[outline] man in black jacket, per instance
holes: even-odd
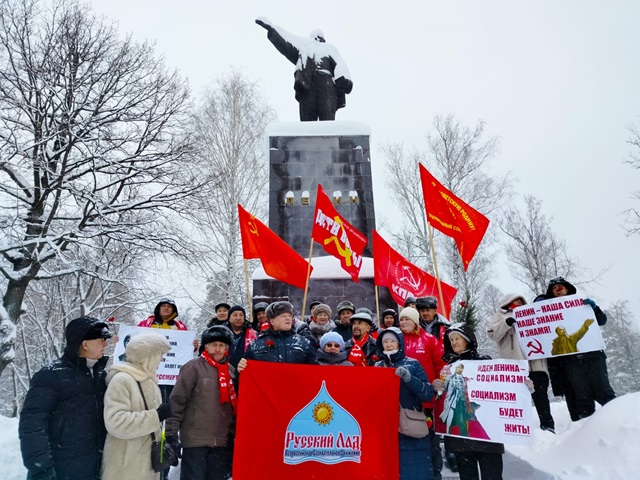
[[[266,314],[271,326],[259,335],[258,339],[250,344],[243,359],[238,363],[238,372],[242,372],[247,367],[247,360],[257,360],[269,362],[304,364],[316,364],[315,350],[308,339],[294,331],[293,327],[294,319],[294,310],[292,305],[284,300],[270,304],[266,310]]]
[[[23,462],[29,473],[28,478],[32,480],[99,480],[103,448],[106,435],[103,417],[103,399],[106,388],[104,370],[108,357],[103,356],[110,334],[106,323],[91,317],[82,317],[71,321],[65,331],[66,345],[64,353],[60,359],[43,367],[33,376],[20,417],[19,433]]]

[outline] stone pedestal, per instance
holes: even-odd
[[[357,229],[367,236],[369,241],[363,253],[363,257],[372,257],[371,232],[375,227],[375,221],[369,137],[370,133],[368,126],[362,123],[336,121],[332,122],[274,123],[267,130],[269,150],[269,227],[274,231],[303,257],[308,258],[315,210],[317,187],[319,183],[332,200],[338,212]],[[334,309],[340,301],[347,299],[353,302],[356,307],[366,307],[375,312],[375,298],[372,267],[362,269],[359,283],[354,283],[335,260],[335,268],[322,265],[322,273],[315,272],[310,281],[308,301],[319,300],[327,303]],[[260,269],[254,276],[254,295],[270,299],[288,297],[297,309],[302,307],[303,291],[266,277]],[[396,306],[387,290],[380,288],[380,309]],[[323,257],[327,255],[319,244],[315,244],[313,257]],[[364,258],[372,266],[372,260]]]

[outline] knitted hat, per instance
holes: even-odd
[[[294,313],[294,309],[292,304],[286,301],[277,301],[269,305],[265,311],[268,319],[271,320],[284,313],[290,313],[293,317]]]
[[[204,331],[202,335],[202,345],[204,346],[210,343],[217,341],[225,343],[230,346],[232,342],[231,333],[229,329],[223,326],[213,326]]]
[[[380,341],[384,343],[385,338],[392,338],[397,341],[399,337],[396,331],[392,331],[391,329],[396,327],[392,327],[386,331],[382,334]]]
[[[332,312],[331,308],[327,305],[322,303],[318,303],[313,311],[314,318],[315,317],[316,317],[321,313],[325,313],[327,314],[329,318],[331,318]]]
[[[350,319],[352,323],[356,320],[359,320],[364,321],[368,323],[372,326],[374,326],[374,322],[371,316],[365,312],[358,312],[360,313],[355,313]]]
[[[407,296],[406,298],[403,306],[406,308],[410,303],[416,304],[417,300],[416,297],[412,296]]]
[[[265,302],[259,302],[253,305],[253,309],[254,313],[259,313],[257,312],[265,311],[268,306],[269,305]]]
[[[399,319],[402,319],[404,317],[411,319],[418,328],[419,326],[419,314],[418,312],[415,308],[409,307],[402,309],[399,315]]]
[[[228,318],[231,318],[232,313],[237,311],[241,311],[246,319],[246,312],[244,308],[242,306],[238,305],[235,305],[229,309],[228,314]]]
[[[320,347],[323,351],[327,343],[332,342],[338,343],[340,346],[340,351],[344,351],[345,343],[343,337],[338,333],[334,331],[331,331],[324,334],[320,339]]]
[[[457,322],[459,323],[452,324],[446,331],[447,336],[449,336],[453,333],[456,333],[463,337],[467,342],[467,343],[471,344],[472,342],[469,336],[465,330],[467,325],[462,322]]]
[[[337,311],[338,315],[344,310],[349,310],[353,313],[355,313],[355,306],[350,301],[344,300],[344,301],[340,302],[337,307]]]
[[[416,306],[417,310],[428,309],[436,309],[438,305],[438,302],[436,297],[432,296],[425,296],[427,297],[422,297],[417,299]]]

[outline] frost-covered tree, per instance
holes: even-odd
[[[220,76],[206,92],[193,118],[194,140],[198,144],[196,163],[201,172],[205,185],[197,195],[192,217],[198,232],[209,251],[202,259],[201,266],[207,271],[208,283],[216,294],[215,300],[245,304],[247,299],[243,270],[237,204],[241,204],[254,215],[262,216],[266,209],[268,197],[268,173],[264,135],[266,127],[274,117],[272,109],[265,103],[257,84],[249,80],[235,69],[231,74]]]
[[[422,162],[448,189],[485,215],[491,216],[501,207],[505,192],[510,187],[506,176],[501,178],[490,175],[488,171],[490,159],[498,153],[499,138],[485,134],[485,123],[480,121],[472,128],[465,126],[452,115],[434,117],[432,129],[427,134],[427,151],[413,150],[405,153],[403,146],[393,145],[385,147],[387,174],[387,189],[404,216],[405,226],[401,234],[393,236],[399,250],[407,255],[418,250],[423,265],[431,266],[428,227],[425,215],[424,204],[417,163]],[[491,226],[466,273],[454,241],[436,233],[437,260],[443,279],[457,287],[459,291],[453,311],[449,313],[452,319],[465,321],[476,327],[478,320],[477,304],[491,276],[491,263],[493,258],[494,235]]]
[[[190,151],[184,140],[188,94],[186,83],[177,73],[168,72],[151,45],[134,43],[130,38],[122,39],[114,27],[93,14],[88,7],[71,1],[61,1],[48,8],[36,0],[7,0],[0,4],[0,260],[0,273],[4,277],[3,310],[0,314],[0,374],[14,357],[15,324],[26,307],[25,295],[32,281],[55,278],[86,270],[76,260],[79,252],[100,247],[99,237],[111,239],[115,248],[142,247],[148,250],[181,251],[183,246],[162,213],[180,209],[186,196],[197,187],[186,159]]]
[[[627,163],[631,165],[635,170],[640,170],[640,128],[636,125],[630,125],[628,129],[630,136],[628,140],[628,143],[633,146],[633,150],[630,154]],[[628,234],[636,234],[640,233],[640,210],[636,207],[632,207],[626,210],[627,218],[626,229]],[[632,193],[632,199],[636,200],[640,200],[640,190]]]
[[[500,221],[500,229],[506,235],[505,252],[508,260],[513,266],[510,271],[514,277],[528,287],[533,296],[546,292],[548,281],[552,278],[561,275],[568,279],[574,284],[584,273],[579,261],[570,255],[565,242],[553,231],[550,218],[542,212],[542,201],[532,196],[524,196],[524,210],[520,210],[516,205],[512,205],[504,211]]]
[[[635,325],[633,316],[626,301],[618,301],[605,310],[608,320],[602,331],[606,346],[607,360],[609,375],[612,386],[618,395],[640,391],[640,333]]]

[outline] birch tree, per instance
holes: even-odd
[[[202,258],[207,261],[200,263],[207,273],[209,288],[218,301],[243,303],[245,286],[242,264],[242,256],[237,207],[238,202],[256,216],[263,216],[267,206],[269,173],[267,168],[265,128],[274,117],[273,110],[266,104],[256,83],[249,81],[240,71],[234,70],[229,74],[220,76],[206,92],[193,118],[195,137],[198,147],[196,162],[203,176],[204,186],[195,198],[197,202],[191,214],[199,233],[209,248],[209,253]]]
[[[14,358],[15,324],[23,312],[25,295],[31,282],[64,276],[84,269],[69,252],[97,248],[95,238],[107,238],[122,249],[131,245],[153,251],[181,251],[181,240],[171,233],[171,223],[164,220],[164,212],[180,210],[184,199],[198,186],[186,161],[190,153],[184,132],[189,93],[185,82],[177,73],[168,71],[149,44],[137,44],[129,38],[122,39],[112,25],[94,15],[87,6],[63,1],[46,8],[36,0],[8,0],[0,3],[0,223],[2,227],[0,243],[0,274],[4,277],[3,310],[0,314],[0,374]]]

